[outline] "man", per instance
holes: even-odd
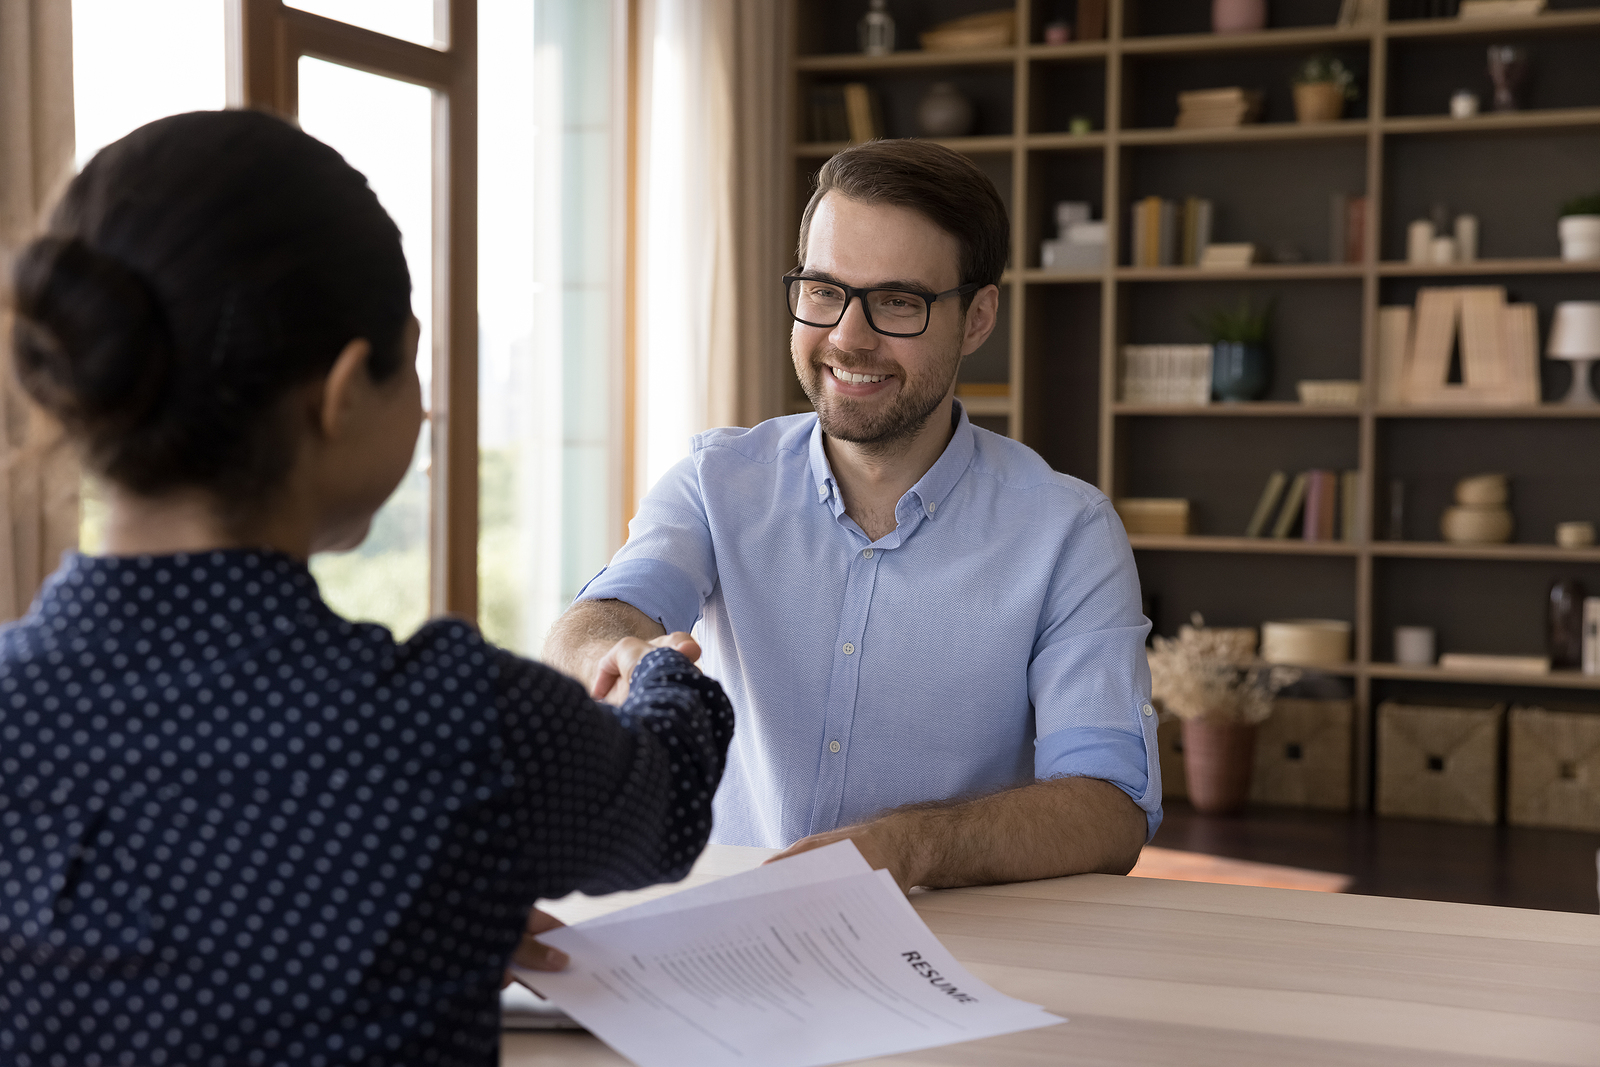
[[[692,455],[667,474],[642,503],[628,542],[552,630],[545,656],[604,696],[621,699],[621,666],[649,640],[700,623],[705,671],[725,684],[739,719],[716,809],[714,841],[802,850],[850,836],[874,867],[888,867],[903,887],[1007,882],[1089,871],[1126,873],[1160,818],[1160,789],[1138,582],[1126,536],[1107,500],[1090,486],[1055,472],[1023,445],[973,427],[953,396],[958,367],[994,330],[1010,233],[1004,208],[988,179],[962,156],[926,141],[892,140],[854,146],[827,162],[801,224],[795,274],[786,280],[794,367],[817,412],[697,436]]]

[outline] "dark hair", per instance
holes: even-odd
[[[831,157],[819,171],[814,192],[803,213],[795,258],[803,267],[812,217],[822,198],[832,191],[863,203],[896,205],[917,211],[958,240],[960,284],[998,285],[1009,255],[1009,223],[1006,210],[991,180],[966,157],[931,141],[908,139],[870,141],[852,146]]]
[[[289,389],[326,373],[348,342],[363,337],[373,346],[368,370],[381,381],[400,367],[400,342],[410,311],[410,280],[397,229],[361,176],[337,152],[278,118],[250,110],[182,114],[152,122],[100,151],[69,185],[43,236],[24,249],[15,266],[14,358],[18,378],[29,394],[64,426],[93,472],[142,495],[180,487],[202,487],[230,505],[256,499],[279,484],[292,462],[293,441],[282,401]]]

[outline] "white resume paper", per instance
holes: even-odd
[[[568,952],[572,962],[564,972],[525,974],[544,996],[640,1067],[712,1067],[759,1064],[774,1067],[807,1067],[903,1052],[1061,1023],[1064,1019],[999,993],[971,976],[938,942],[885,871],[872,872],[847,841],[666,898],[541,936],[541,941]]]

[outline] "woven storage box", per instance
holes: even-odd
[[[1251,797],[1253,803],[1331,810],[1350,809],[1353,702],[1349,700],[1316,700],[1281,698],[1274,701],[1272,715],[1259,725]]]
[[[1378,708],[1377,769],[1377,812],[1382,815],[1485,824],[1494,824],[1498,818],[1500,737],[1504,708],[1474,709],[1410,706],[1385,702]]]
[[[1187,797],[1186,773],[1182,748],[1182,722],[1174,716],[1165,716],[1158,726],[1157,735],[1159,763],[1162,780],[1163,798],[1178,799]]]
[[[1514,824],[1600,831],[1600,715],[1549,711],[1537,708],[1514,708],[1510,715],[1508,767],[1507,821]]]

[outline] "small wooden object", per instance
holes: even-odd
[[[952,51],[1009,46],[1014,43],[1016,30],[1016,10],[1003,10],[980,13],[944,22],[921,34],[920,41],[924,51]]]
[[[1380,815],[1494,825],[1498,821],[1500,735],[1505,706],[1482,709],[1410,706],[1385,701],[1378,709],[1377,764],[1377,810]]]
[[[1183,536],[1190,532],[1190,503],[1187,499],[1175,498],[1122,498],[1114,501],[1114,507],[1122,521],[1126,532],[1130,535],[1158,535]]]
[[[1511,824],[1600,831],[1600,714],[1559,712],[1535,708],[1515,708],[1511,711],[1509,737],[1507,819]]]
[[[1339,665],[1348,662],[1350,657],[1351,624],[1342,620],[1318,619],[1267,621],[1262,628],[1261,658],[1269,663],[1307,665]]]

